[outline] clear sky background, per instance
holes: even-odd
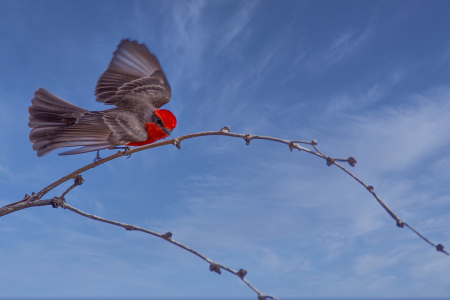
[[[450,247],[450,1],[25,1],[0,1],[0,206],[15,202],[94,160],[94,153],[62,157],[55,152],[38,159],[28,139],[27,110],[34,92],[41,86],[87,110],[102,110],[110,107],[95,102],[94,89],[98,77],[105,70],[120,39],[128,37],[145,43],[158,58],[172,87],[172,101],[164,107],[174,112],[179,121],[172,137],[230,126],[233,132],[259,134],[294,140],[318,140],[320,149],[332,157],[354,156],[359,162],[353,172],[370,185],[399,216],[436,243]],[[224,137],[203,137],[183,142],[181,150],[168,145],[107,163],[83,174],[86,181],[65,197],[69,204],[89,213],[161,232],[172,231],[173,238],[234,269],[246,268],[248,280],[263,292],[279,297],[339,297],[358,296],[377,297],[450,296],[450,258],[432,248],[407,229],[400,229],[364,188],[336,167],[327,167],[324,161],[306,153],[290,152],[287,146],[265,141],[252,141],[248,147],[243,140]],[[42,207],[26,209],[0,218],[0,296],[73,297],[92,296],[167,297],[257,297],[238,278],[225,272],[221,276],[210,272],[208,263],[158,238],[90,220],[65,210]],[[69,186],[69,182],[46,196],[58,196]],[[101,156],[116,153],[102,150]]]

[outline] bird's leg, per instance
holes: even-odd
[[[131,157],[131,154],[127,154],[127,150],[128,151],[132,149],[128,146],[126,146],[120,147],[122,146],[117,146],[112,149],[123,149],[124,151],[124,155],[127,156],[127,159]]]
[[[97,154],[95,160],[94,158],[94,162],[96,162],[102,159],[99,154],[99,150],[97,150]]]

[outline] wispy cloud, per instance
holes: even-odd
[[[226,48],[240,35],[251,19],[257,5],[259,1],[246,1],[243,5],[233,17],[229,19],[222,29],[224,33],[218,43],[217,47],[219,51],[223,51]]]
[[[191,83],[194,84],[194,89],[201,84],[197,82],[196,77],[197,73],[201,70],[201,66],[200,62],[204,53],[205,49],[209,42],[209,28],[202,23],[203,12],[207,3],[206,1],[192,1],[188,2],[179,2],[178,5],[174,5],[172,11],[172,17],[166,20],[165,28],[166,28],[163,41],[166,49],[172,49],[173,53],[173,61],[176,66],[171,67],[176,72],[174,77],[170,80],[176,84],[180,77],[191,79]]]
[[[355,53],[364,43],[373,32],[373,28],[369,26],[363,30],[359,31],[354,29],[349,29],[346,31],[341,33],[334,38],[327,47],[317,53],[311,57],[307,63],[307,67],[311,69],[320,69],[325,68],[340,61],[345,58]]]
[[[326,109],[326,114],[331,115],[331,114],[342,113],[355,114],[373,106],[384,99],[388,93],[396,87],[406,76],[408,72],[404,69],[395,69],[387,74],[385,79],[374,83],[365,90],[361,92],[353,92],[346,91],[341,94],[336,96],[331,99]]]
[[[450,130],[450,124],[447,117],[450,113],[450,106],[448,102],[450,95],[450,90],[446,88],[439,88],[426,93],[410,96],[411,103],[409,108],[393,109],[388,109],[373,113],[367,116],[354,118],[351,122],[358,125],[354,125],[346,124],[351,128],[356,139],[361,141],[359,144],[359,151],[364,152],[368,155],[373,155],[374,152],[383,153],[390,153],[382,157],[385,163],[381,164],[375,163],[372,167],[376,169],[383,168],[400,170],[422,160],[428,155],[450,143],[450,139],[448,133]]]
[[[400,252],[394,251],[383,255],[379,255],[365,254],[359,257],[355,261],[355,266],[354,266],[356,273],[361,275],[372,274],[385,270],[394,266],[400,262],[402,258],[405,254]]]

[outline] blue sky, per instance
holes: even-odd
[[[259,134],[294,140],[318,140],[320,149],[335,158],[353,156],[359,161],[353,172],[371,186],[398,215],[433,241],[450,247],[450,154],[450,24],[449,1],[24,1],[0,1],[0,206],[17,201],[93,160],[94,153],[62,157],[55,152],[38,159],[28,139],[27,110],[34,92],[41,86],[87,110],[102,110],[109,107],[95,101],[94,88],[99,75],[105,70],[119,41],[127,37],[144,42],[158,58],[172,87],[172,100],[166,107],[179,118],[173,137],[230,126],[233,132]],[[368,192],[343,172],[306,153],[290,152],[286,146],[264,141],[253,141],[248,147],[243,140],[221,137],[203,137],[183,142],[181,150],[167,146],[135,154],[129,159],[118,159],[82,174],[86,181],[65,197],[69,204],[93,214],[161,232],[172,231],[173,238],[234,269],[246,268],[248,280],[263,292],[279,297],[402,297],[423,296],[450,297],[450,258],[437,252],[407,229],[399,229]],[[206,262],[164,241],[138,232],[131,232],[78,216],[71,212],[42,206],[14,213],[0,218],[0,297],[82,297],[86,296],[181,297],[257,297],[237,277],[224,273],[220,276],[210,272]],[[48,196],[61,195],[67,185],[52,191]]]

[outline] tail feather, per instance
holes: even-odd
[[[40,107],[45,108],[45,111],[50,112],[55,112],[59,113],[64,110],[68,112],[77,112],[81,113],[86,112],[86,110],[75,105],[63,99],[41,87],[35,93],[35,97],[31,99],[32,104],[32,108],[36,108]]]
[[[61,98],[40,87],[35,93],[35,97],[31,100],[32,106],[28,109],[30,114],[28,126],[32,128],[29,138],[33,145],[33,150],[37,150],[37,156],[41,157],[54,150],[63,147],[71,147],[82,146],[84,147],[63,153],[64,155],[71,154],[75,154],[103,149],[113,146],[107,140],[108,134],[105,135],[105,130],[101,130],[95,126],[92,128],[88,126],[83,126],[83,130],[78,129],[77,121],[89,112],[84,109],[72,104]],[[80,134],[80,132],[85,134],[87,135]]]

